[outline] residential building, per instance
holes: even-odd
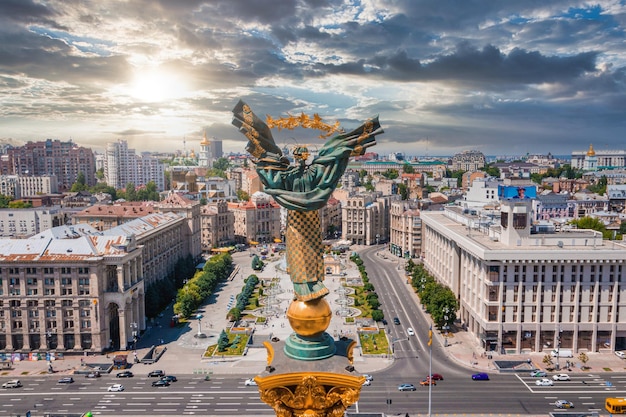
[[[228,204],[226,200],[218,200],[220,201],[210,202],[206,205],[201,207],[200,218],[201,216],[201,245],[203,253],[210,253],[212,249],[231,245],[235,243],[235,232],[234,228],[235,218],[234,213],[228,210]]]
[[[55,176],[59,192],[69,191],[78,178],[79,172],[84,175],[86,185],[91,186],[96,185],[95,172],[95,158],[91,149],[78,146],[71,141],[63,142],[57,140],[47,139],[46,141],[34,142],[27,142],[24,146],[8,148],[6,154],[0,160],[0,172],[4,175],[32,176],[36,177]]]
[[[56,176],[52,175],[38,176],[2,175],[0,175],[0,194],[11,197],[18,200],[23,198],[47,194],[55,194],[59,192]]]
[[[267,194],[260,192],[256,192],[251,197],[249,201],[243,202],[228,202],[228,210],[234,214],[234,232],[237,243],[247,244],[251,242],[266,243],[270,243],[277,239],[281,239],[281,207]]]
[[[479,151],[475,150],[466,150],[453,156],[449,166],[450,170],[455,171],[476,171],[484,167],[486,163],[486,159],[483,153]]]
[[[25,238],[31,237],[48,229],[59,226],[64,225],[66,220],[65,215],[59,208],[37,208],[35,209],[0,209],[0,237]]]
[[[383,197],[374,193],[366,193],[348,197],[346,202],[342,207],[342,240],[350,240],[353,244],[362,245],[371,245],[383,243],[388,240],[389,232],[389,208],[392,198],[390,197]],[[399,198],[399,196],[394,196],[394,198]]]
[[[418,202],[414,200],[396,200],[391,202],[390,211],[390,228],[389,249],[391,253],[399,257],[409,258],[420,258],[422,250],[422,224]]]
[[[491,204],[499,202],[498,187],[504,183],[496,178],[490,177],[485,178],[481,177],[477,177],[470,185],[464,198],[465,201],[464,206],[468,207],[473,206],[482,206],[486,204]]]
[[[478,228],[460,207],[447,207],[442,211],[421,213],[424,229],[424,266],[440,282],[448,286],[459,299],[458,319],[485,349],[506,353],[516,353],[549,351],[558,346],[578,352],[592,352],[626,349],[626,285],[621,278],[626,271],[626,246],[621,242],[603,240],[601,233],[590,230],[573,230],[565,232],[531,234],[532,200],[505,199],[502,203],[500,222],[485,228]]]
[[[107,185],[119,189],[124,189],[128,183],[134,184],[136,188],[152,182],[156,185],[157,191],[161,191],[165,190],[165,165],[157,158],[148,153],[144,153],[138,156],[134,149],[128,148],[128,143],[124,140],[119,140],[116,142],[107,143],[104,161],[104,175]]]

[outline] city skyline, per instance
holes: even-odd
[[[232,108],[241,97],[260,115],[280,116],[318,113],[327,122],[339,121],[347,130],[378,114],[385,132],[374,151],[382,155],[393,152],[425,156],[450,155],[473,148],[487,155],[562,154],[586,150],[592,143],[595,149],[623,149],[625,98],[624,3],[608,0],[589,5],[583,1],[506,2],[401,1],[293,0],[210,2],[199,0],[186,2],[146,1],[119,2],[110,0],[98,2],[7,0],[0,2],[0,127],[0,143],[20,144],[48,139],[69,140],[101,152],[105,143],[124,139],[134,150],[171,152],[184,147],[196,151],[204,133],[223,141],[225,152],[243,152],[246,139],[230,124]],[[278,146],[321,142],[312,131],[274,131]]]

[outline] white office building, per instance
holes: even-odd
[[[574,230],[560,233],[530,234],[532,208],[530,200],[502,200],[500,223],[476,229],[470,218],[460,207],[447,207],[442,212],[421,212],[424,229],[424,265],[438,281],[450,287],[457,296],[459,303],[459,319],[487,351],[493,350],[505,353],[522,353],[550,351],[557,347],[571,349],[575,352],[587,351],[592,352],[626,349],[626,285],[622,277],[626,271],[626,247],[623,243],[603,240],[600,233],[589,230]]]

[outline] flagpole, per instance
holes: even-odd
[[[431,417],[431,409],[432,387],[432,381],[433,383],[432,374],[432,323],[429,330],[429,343],[428,341],[429,349],[429,382],[428,405],[428,417]]]

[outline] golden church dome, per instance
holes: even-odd
[[[595,156],[596,154],[593,148],[593,146],[591,143],[590,146],[588,150],[586,155],[589,156]]]
[[[203,138],[201,142],[200,143],[201,146],[206,146],[210,145],[210,141],[207,139],[206,132],[204,132]]]

